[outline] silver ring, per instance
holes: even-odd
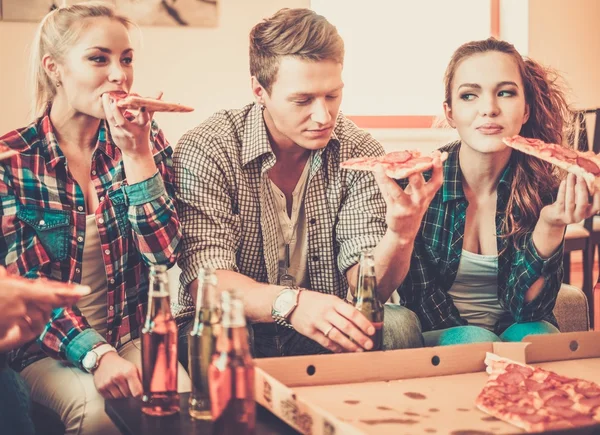
[[[331,324],[330,327],[324,334],[324,335],[327,339],[329,335],[334,328],[333,324],[332,326]]]

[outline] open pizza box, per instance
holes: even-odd
[[[429,434],[482,435],[523,433],[521,429],[491,417],[476,408],[474,402],[488,379],[484,362],[486,351],[516,361],[538,366],[565,376],[576,377],[600,383],[600,333],[591,331],[526,337],[522,343],[487,343],[378,352],[261,359],[256,360],[256,401],[302,433],[318,435],[349,434]],[[600,426],[596,425],[561,433],[591,434],[600,432]]]

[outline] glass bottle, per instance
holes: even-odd
[[[191,378],[192,388],[189,400],[189,413],[194,419],[212,420],[208,378],[208,369],[216,348],[216,334],[220,320],[219,305],[217,299],[217,279],[214,269],[205,268],[199,270],[198,279],[198,294],[196,300],[196,309],[193,327],[188,337],[188,371]]]
[[[209,384],[212,414],[215,434],[230,434],[243,435],[255,433],[256,412],[254,386],[254,364],[249,350],[248,337],[242,299],[232,292],[224,291],[221,295],[221,304],[222,316],[221,329],[217,339],[216,348],[209,370]]]
[[[377,295],[377,285],[375,271],[375,264],[374,257],[371,251],[363,251],[360,256],[357,285],[355,299],[355,307],[372,323],[375,328],[375,333],[371,338],[373,342],[373,348],[370,350],[381,350],[383,339],[383,331],[384,309],[382,304]]]
[[[171,312],[167,270],[165,265],[151,265],[149,275],[149,285],[147,313],[141,336],[142,354],[142,382],[143,386],[142,407],[142,412],[155,416],[164,416],[177,413],[180,408],[177,390],[177,380],[178,366],[177,353],[178,339],[177,326]]]

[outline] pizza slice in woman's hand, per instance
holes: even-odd
[[[144,97],[131,93],[128,94],[124,92],[109,92],[110,97],[116,101],[117,106],[124,109],[139,110],[143,107],[150,112],[190,112],[194,111],[194,108],[175,103],[170,103],[156,98]]]
[[[414,174],[424,172],[432,168],[434,158],[437,157],[443,162],[447,159],[449,153],[436,150],[427,156],[422,156],[420,151],[414,150],[408,151],[397,151],[378,157],[358,157],[347,160],[341,163],[341,168],[353,170],[368,171],[374,172],[382,167],[389,178],[399,179],[407,178]]]
[[[526,138],[516,135],[517,136],[503,138],[503,142],[508,146],[523,153],[533,156],[550,163],[566,171],[580,176],[584,178],[591,194],[593,194],[600,189],[600,156],[591,151],[583,152],[571,149],[558,144],[546,143],[538,139]]]

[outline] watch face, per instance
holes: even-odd
[[[94,368],[96,363],[97,357],[96,353],[92,351],[89,351],[85,356],[82,361],[82,366],[88,370],[90,370]]]
[[[293,290],[286,290],[281,293],[276,299],[274,305],[275,310],[282,315],[285,316],[290,309],[294,306],[296,294]]]

